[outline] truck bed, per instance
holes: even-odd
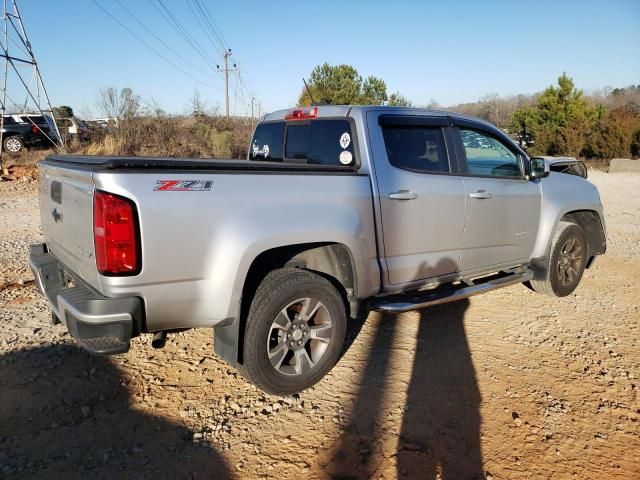
[[[227,319],[236,317],[243,281],[253,261],[262,252],[291,244],[342,243],[355,253],[354,261],[363,271],[377,265],[370,177],[349,167],[228,160],[122,157],[60,156],[54,155],[40,162],[40,208],[44,237],[48,252],[69,272],[86,284],[95,294],[109,298],[142,298],[145,315],[144,332],[176,328],[213,326]],[[141,270],[133,276],[99,275],[95,257],[93,198],[96,190],[129,199],[135,205],[140,238]],[[379,272],[375,269],[372,275],[362,277],[360,291],[367,293],[378,291]],[[189,189],[161,189],[157,186],[172,181],[198,182],[208,187]]]

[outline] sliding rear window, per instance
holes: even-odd
[[[272,122],[270,123],[262,123],[257,126],[250,148],[249,156],[249,160],[283,162],[283,150],[285,126],[285,122]]]
[[[259,125],[254,136],[249,156],[250,160],[283,161],[282,152],[284,142],[284,161],[294,163],[303,163],[319,165],[346,166],[353,165],[355,161],[352,133],[349,121],[341,119],[319,119],[307,121],[281,122],[268,123]]]

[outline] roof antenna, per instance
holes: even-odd
[[[314,99],[313,98],[312,94],[306,81],[304,77],[303,79],[302,79],[305,86],[307,92],[311,100],[311,105],[313,106],[317,105]]]

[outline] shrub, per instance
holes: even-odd
[[[603,158],[607,159],[619,157],[625,158],[638,153],[633,153],[634,147],[634,140],[640,132],[640,119],[633,114],[635,113],[624,107],[620,107],[604,113],[596,124],[593,132],[589,139],[585,148],[585,155],[596,158]]]
[[[245,158],[251,134],[249,119],[230,119],[200,115],[196,117],[136,117],[124,120],[118,126],[96,131],[89,142],[81,143],[67,143],[67,149],[69,153],[99,155],[150,156],[208,158]]]

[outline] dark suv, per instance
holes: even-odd
[[[16,154],[23,150],[25,146],[29,147],[42,145],[49,146],[57,141],[57,135],[44,115],[30,115],[26,119],[27,115],[6,115],[4,118],[4,127],[2,131],[3,143],[3,147],[5,151],[11,154]]]

